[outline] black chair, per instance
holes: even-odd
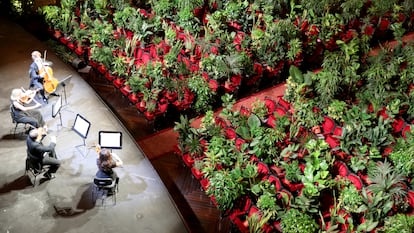
[[[25,175],[28,175],[30,172],[34,178],[34,180],[32,182],[34,188],[36,184],[36,180],[37,176],[42,174],[47,171],[48,165],[43,165],[41,160],[39,158],[35,157],[28,151],[27,152],[26,164],[25,169]]]
[[[112,196],[112,200],[114,205],[116,204],[116,195],[118,191],[118,181],[111,178],[103,178],[95,177],[93,182],[92,197],[93,202],[96,203],[97,198],[100,198],[102,202],[102,206],[104,206],[106,198],[109,196]]]
[[[10,106],[10,112],[13,125],[14,123],[15,125],[13,135],[16,135],[17,127],[18,129],[19,124],[23,124],[24,126],[25,131],[23,131],[27,134],[29,130],[36,127],[32,125],[28,122],[20,121],[15,118],[14,109],[12,103]]]

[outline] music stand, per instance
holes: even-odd
[[[52,106],[52,118],[54,118],[58,115],[59,115],[60,121],[60,126],[64,127],[63,126],[61,113],[62,103],[62,98],[60,95],[58,99]],[[58,125],[59,127],[59,124]]]
[[[99,141],[99,145],[101,148],[110,149],[112,152],[112,149],[122,149],[122,132],[116,131],[99,131],[98,136]]]
[[[58,85],[62,86],[63,88],[64,95],[65,105],[69,104],[67,103],[66,88],[66,84],[67,86],[70,81],[72,77],[72,75],[68,75],[67,77],[60,81],[59,81]]]
[[[76,132],[83,140],[83,144],[74,147],[83,155],[84,158],[89,153],[89,148],[86,147],[86,143],[85,141],[88,135],[88,134],[91,124],[88,120],[79,114],[77,114],[73,125],[72,130]],[[82,152],[79,148],[79,147],[83,147],[84,149]],[[86,153],[87,148],[88,150]]]

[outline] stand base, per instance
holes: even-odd
[[[75,147],[77,150],[84,158],[89,154],[90,148],[89,148],[85,145],[82,144],[82,145],[75,146]]]

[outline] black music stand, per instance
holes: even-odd
[[[112,149],[122,149],[122,132],[118,131],[99,131],[98,135],[99,143],[100,148],[104,149],[108,149],[112,151]]]
[[[89,148],[87,148],[85,140],[86,140],[91,124],[88,120],[79,114],[77,114],[73,125],[72,128],[83,140],[83,144],[74,147],[84,156],[82,157],[86,157],[89,152]],[[78,148],[82,147],[84,148],[83,151],[82,151]]]
[[[55,118],[58,114],[60,119],[60,124],[58,124],[59,127],[59,125],[63,127],[61,112],[62,104],[62,98],[60,95],[58,99],[52,106],[52,118]]]
[[[69,104],[67,102],[66,89],[66,85],[68,85],[72,77],[72,75],[68,75],[67,77],[60,81],[59,80],[58,87],[59,85],[63,87],[64,97],[65,105]]]

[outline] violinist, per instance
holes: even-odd
[[[43,85],[44,78],[46,74],[44,73],[46,72],[40,72],[40,71],[43,66],[43,62],[41,57],[41,53],[38,51],[34,51],[31,53],[32,61],[33,61],[30,66],[29,70],[30,80],[30,88],[34,88],[38,89],[44,103],[48,104],[48,99],[45,95],[45,91]]]
[[[96,177],[101,178],[110,178],[116,182],[117,183],[119,182],[119,178],[117,174],[114,170],[113,168],[119,167],[123,165],[123,162],[120,157],[116,154],[106,149],[101,149],[99,145],[95,148],[98,154],[97,161],[96,159],[98,170],[96,174]]]
[[[11,104],[11,110],[13,118],[16,122],[28,123],[29,124],[36,128],[41,127],[47,128],[45,122],[41,113],[37,108],[41,107],[41,104],[35,101],[34,98],[36,91],[25,91],[21,89],[13,89],[10,96]],[[31,104],[33,100],[36,104]]]

